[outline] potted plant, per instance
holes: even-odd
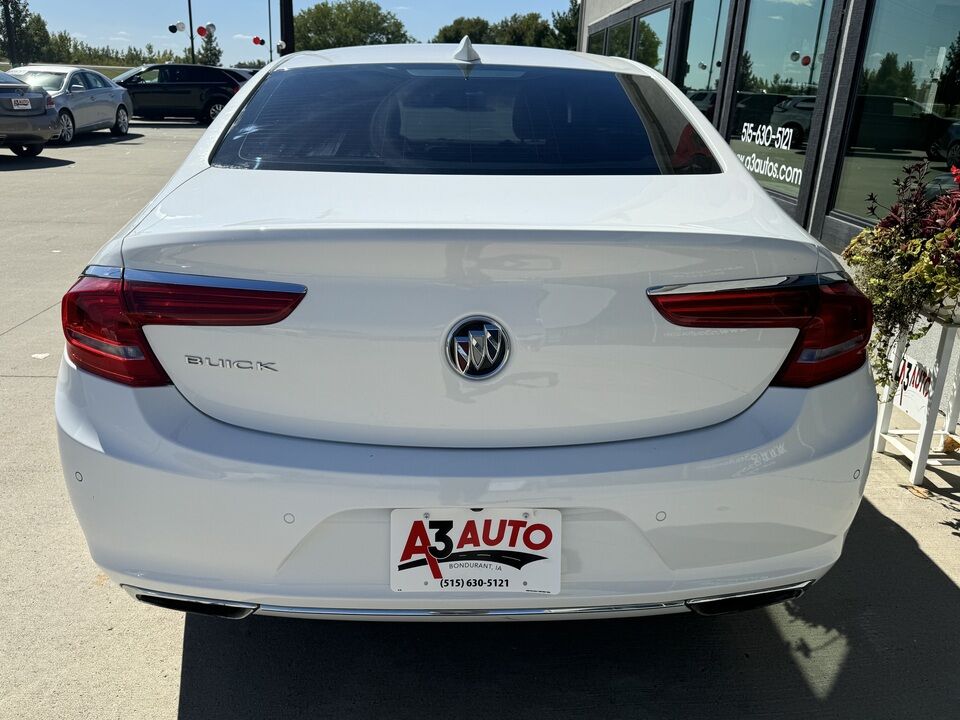
[[[929,162],[925,161],[904,168],[904,176],[894,181],[897,201],[889,208],[880,206],[874,193],[870,195],[868,211],[877,221],[873,227],[866,228],[852,240],[842,255],[852,268],[856,283],[873,304],[875,333],[868,349],[876,380],[881,387],[893,384],[895,369],[890,366],[891,350],[901,336],[906,335],[908,343],[925,335],[934,322],[960,325],[960,169],[953,167],[951,171],[956,186],[934,187],[928,182]]]

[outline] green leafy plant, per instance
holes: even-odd
[[[952,308],[960,299],[960,187],[952,188],[932,198],[928,181],[929,163],[925,161],[904,168],[904,176],[895,180],[896,202],[888,208],[880,206],[874,193],[868,199],[868,211],[878,222],[858,234],[843,252],[843,257],[852,267],[856,283],[873,304],[875,332],[869,348],[871,362],[877,382],[882,386],[892,385],[894,372],[890,365],[891,350],[901,336],[906,336],[908,342],[926,335],[937,316],[955,318],[955,312]],[[951,170],[955,182],[960,185],[960,169],[955,167]]]

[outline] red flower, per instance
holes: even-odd
[[[954,181],[960,186],[960,169],[956,166],[952,166],[950,171],[953,176]]]

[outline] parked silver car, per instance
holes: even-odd
[[[9,73],[30,85],[42,87],[53,97],[61,126],[60,142],[71,143],[78,133],[110,128],[112,134],[119,136],[126,135],[129,129],[129,119],[132,106],[130,97],[126,90],[96,71],[72,66],[58,65],[30,65],[12,69]]]
[[[42,88],[29,86],[13,76],[0,71],[0,147],[9,147],[17,156],[32,157],[39,155],[47,141],[57,137],[60,131],[53,100]]]

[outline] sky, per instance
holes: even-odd
[[[170,34],[166,27],[179,21],[188,22],[187,0],[28,0],[30,9],[44,17],[51,32],[66,30],[91,45],[109,45],[124,48],[129,45],[142,47],[149,42],[159,49],[181,50],[190,45],[187,33]],[[216,25],[219,42],[224,51],[222,62],[227,65],[243,60],[268,59],[268,47],[252,45],[253,36],[268,36],[267,7],[272,9],[274,43],[279,40],[279,0],[192,0],[194,27],[212,22]],[[405,24],[408,32],[418,40],[427,41],[434,36],[438,28],[459,16],[481,16],[493,21],[514,13],[538,12],[549,19],[551,11],[567,9],[568,0],[524,0],[518,3],[507,0],[385,0],[380,3],[383,8],[396,14]],[[294,0],[294,13],[315,4],[316,0]]]

